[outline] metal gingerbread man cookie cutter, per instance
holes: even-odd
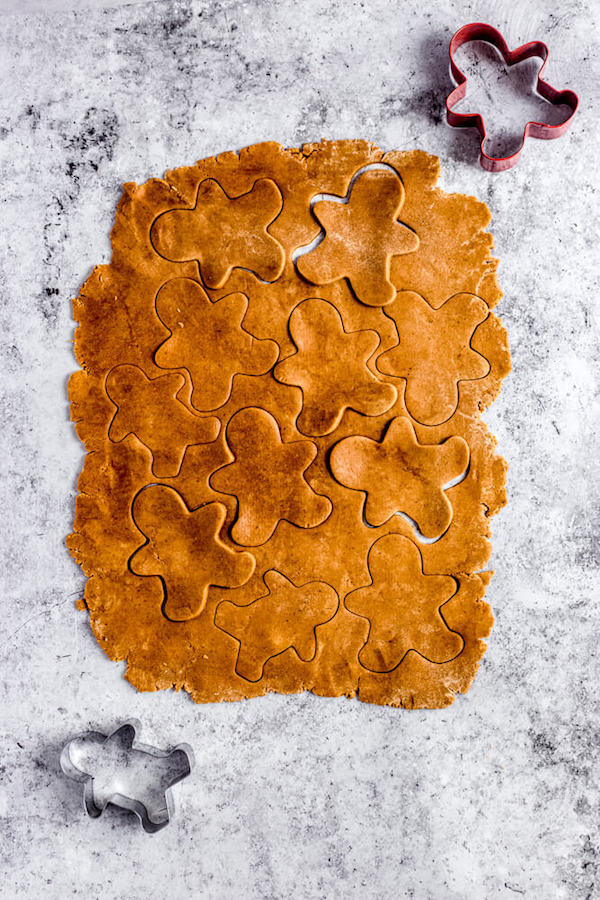
[[[189,775],[194,765],[194,755],[190,746],[182,743],[167,751],[136,741],[141,725],[136,719],[130,719],[108,735],[93,731],[76,736],[63,747],[59,762],[65,775],[83,785],[84,807],[89,817],[98,818],[109,803],[136,814],[146,832],[155,833],[168,825],[175,811],[172,787]]]
[[[454,127],[477,127],[481,139],[480,148],[480,165],[489,172],[505,171],[513,167],[518,161],[527,137],[542,139],[554,139],[564,135],[570,126],[579,104],[578,96],[571,90],[557,90],[541,78],[550,52],[543,41],[531,41],[511,51],[500,32],[492,26],[482,23],[471,23],[464,26],[455,33],[449,45],[450,68],[456,87],[446,99],[447,122]],[[532,121],[527,122],[524,128],[522,140],[517,150],[508,156],[500,157],[489,155],[485,152],[486,130],[482,116],[478,113],[461,114],[453,111],[453,107],[467,95],[467,78],[455,62],[454,55],[459,48],[467,43],[478,40],[487,42],[497,49],[508,67],[533,57],[541,58],[542,64],[537,75],[536,90],[539,95],[554,105],[567,105],[572,111],[563,123],[553,125]]]

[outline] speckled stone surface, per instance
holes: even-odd
[[[327,898],[587,898],[600,896],[598,744],[600,729],[598,686],[600,475],[598,116],[598,3],[571,3],[369,2],[196,2],[189,0],[67,12],[51,17],[4,16],[0,21],[0,74],[2,398],[2,604],[0,654],[0,897]],[[366,137],[387,149],[420,147],[442,156],[443,188],[478,195],[490,205],[504,297],[499,309],[510,335],[515,370],[487,418],[509,463],[509,507],[493,521],[495,577],[488,593],[496,618],[489,649],[471,692],[444,711],[404,711],[301,695],[198,708],[182,693],[137,694],[98,647],[75,603],[84,578],[63,547],[72,522],[75,484],[83,453],[67,417],[66,379],[74,367],[70,300],[95,264],[108,260],[108,235],[122,181],[140,181],[208,155],[269,138],[291,145],[322,138]],[[541,36],[550,44],[549,80],[578,90],[583,104],[569,136],[556,142],[531,141],[517,169],[495,177],[478,169],[476,134],[451,130],[443,123],[442,104],[448,85],[446,49],[452,31],[473,18],[500,25],[512,45]],[[142,739],[162,747],[187,739],[196,750],[197,768],[177,792],[179,815],[168,829],[151,838],[123,812],[88,821],[77,789],[58,771],[59,748],[73,735],[91,727],[110,729],[134,714],[145,724]]]

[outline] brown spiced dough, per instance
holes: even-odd
[[[323,582],[312,582],[298,587],[276,570],[268,570],[263,577],[268,593],[246,606],[238,606],[226,599],[217,607],[215,621],[218,627],[231,634],[238,642],[240,647],[236,664],[236,672],[249,681],[257,682],[262,678],[265,662],[290,648],[296,652],[300,660],[308,662],[315,657],[317,650],[317,628],[332,618],[338,609],[339,599],[332,587]]]
[[[314,250],[299,257],[297,267],[302,276],[317,285],[328,284],[344,277],[348,278],[354,292],[360,301],[371,306],[382,306],[394,300],[396,290],[390,278],[390,264],[392,257],[416,251],[419,245],[418,236],[408,227],[397,219],[404,201],[404,187],[399,174],[390,168],[384,170],[378,169],[359,172],[345,204],[338,199],[317,201],[313,206],[313,213],[325,230],[324,240]]]
[[[210,503],[192,511],[188,510],[180,494],[172,488],[162,485],[149,485],[136,495],[132,507],[132,517],[146,541],[130,558],[129,567],[134,574],[147,577],[160,577],[164,587],[163,612],[172,621],[181,621],[199,616],[205,607],[208,590],[211,585],[230,588],[238,587],[247,582],[254,570],[255,560],[251,553],[234,551],[220,540],[219,534],[226,518],[226,508],[220,503]]]
[[[364,141],[322,142],[291,151],[271,142],[204,160],[138,186],[127,183],[116,215],[111,263],[95,269],[74,302],[76,354],[82,368],[70,380],[71,416],[88,452],[80,479],[71,551],[88,576],[84,600],[95,636],[110,658],[127,660],[126,677],[140,690],[185,688],[197,702],[242,699],[272,691],[357,696],[363,701],[410,707],[443,707],[471,685],[493,620],[484,595],[489,578],[490,518],[504,505],[506,468],[479,413],[496,397],[510,364],[505,330],[492,310],[500,298],[487,207],[475,198],[438,190],[439,160],[420,151],[386,154]]]
[[[319,299],[307,299],[299,304],[292,312],[289,323],[290,334],[298,350],[274,368],[274,377],[282,383],[301,386],[303,394],[303,407],[297,423],[299,430],[308,435],[328,435],[337,428],[346,409],[351,408],[365,415],[378,415],[387,411],[397,399],[397,390],[393,385],[381,382],[367,367],[368,361],[378,348],[380,341],[377,332],[370,330],[349,333],[345,331],[341,317],[335,306]]]
[[[214,410],[226,403],[230,395],[234,374],[260,375],[268,372],[277,360],[279,349],[274,341],[257,339],[243,328],[243,322],[248,306],[248,298],[242,293],[231,293],[213,303],[199,284],[187,278],[169,280],[159,291],[156,298],[156,311],[161,321],[171,334],[156,351],[154,358],[156,365],[164,369],[186,368],[192,385],[191,404],[198,410]]]
[[[175,373],[149,379],[137,366],[121,365],[109,371],[106,382],[106,392],[117,408],[109,428],[108,436],[111,441],[119,442],[129,435],[134,436],[149,448],[153,457],[152,473],[158,477],[176,476],[180,469],[186,449],[192,445],[213,442],[219,433],[221,423],[215,416],[195,416],[177,396],[186,381],[183,375]]]
[[[422,560],[417,546],[404,536],[392,533],[382,537],[373,544],[368,555],[368,562],[371,584],[357,589],[346,596],[345,605],[351,611],[366,618],[370,625],[367,641],[359,654],[359,659],[364,666],[374,672],[387,673],[399,666],[408,652],[413,651],[429,661],[441,664],[454,659],[462,651],[464,643],[459,634],[450,630],[443,617],[443,608],[456,592],[457,584],[452,577],[443,575],[425,575],[422,570]]]
[[[460,383],[484,378],[489,373],[490,363],[483,356],[472,349],[470,342],[479,325],[489,316],[489,310],[484,301],[474,295],[461,293],[450,297],[439,309],[433,309],[425,299],[414,292],[400,292],[385,311],[394,320],[401,343],[378,357],[377,368],[381,373],[405,378],[407,382],[406,405],[409,412],[417,421],[427,425],[438,424],[451,417],[457,408]]]
[[[469,449],[465,440],[455,434],[440,445],[421,445],[417,440],[413,426],[408,418],[398,417],[391,420],[383,438],[380,442],[367,437],[355,436],[345,438],[333,447],[330,458],[331,471],[336,480],[347,487],[366,492],[364,516],[370,526],[382,525],[399,513],[404,513],[414,520],[424,538],[439,538],[449,527],[452,517],[452,506],[444,491],[444,487],[465,472],[469,461]]]
[[[249,269],[265,281],[274,281],[280,276],[284,263],[283,247],[267,232],[268,225],[273,222],[281,210],[281,191],[271,179],[258,179],[249,192],[239,197],[229,197],[217,181],[209,178],[199,184],[194,208],[170,210],[157,218],[152,227],[151,236],[155,249],[167,259],[175,262],[197,261],[202,279],[209,288],[216,289],[223,287],[235,266]]]
[[[329,498],[316,494],[303,475],[315,458],[318,451],[314,442],[307,440],[283,442],[276,418],[261,408],[249,407],[239,411],[229,421],[226,431],[226,442],[232,453],[232,461],[212,475],[210,481],[212,488],[237,498],[237,514],[230,535],[238,545],[253,546],[265,543],[272,535],[280,521],[284,519],[301,528],[314,528],[326,519],[331,511]]]

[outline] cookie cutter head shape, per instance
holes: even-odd
[[[64,746],[60,759],[61,768],[67,776],[83,785],[84,808],[91,818],[99,817],[109,803],[136,813],[146,833],[154,833],[167,826],[175,811],[171,787],[188,776],[194,765],[194,755],[190,746],[182,743],[167,751],[138,742],[136,738],[140,730],[140,722],[131,718],[108,735],[91,731],[74,738]]]
[[[457,86],[446,99],[447,122],[454,127],[477,127],[481,138],[480,151],[480,165],[489,172],[505,171],[516,165],[527,137],[533,137],[541,139],[553,139],[562,136],[569,128],[579,104],[578,96],[571,90],[557,90],[541,78],[550,52],[543,41],[532,41],[511,51],[499,31],[490,25],[482,23],[470,23],[458,30],[451,40],[449,50],[451,74]],[[525,125],[520,146],[511,155],[503,157],[494,157],[485,153],[486,130],[482,116],[478,113],[464,114],[454,112],[453,107],[466,95],[467,79],[454,60],[454,54],[463,44],[479,40],[484,41],[494,46],[501,54],[507,66],[511,66],[530,58],[536,57],[542,60],[536,83],[536,89],[539,95],[554,105],[567,105],[572,111],[564,122],[553,125],[530,121]]]

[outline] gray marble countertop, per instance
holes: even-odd
[[[102,10],[97,7],[46,16],[6,15],[0,19],[0,84],[2,395],[2,604],[0,652],[0,893],[1,897],[230,898],[487,898],[520,896],[572,900],[600,896],[599,692],[598,683],[600,484],[599,216],[599,4],[470,2],[291,0],[168,0]],[[514,370],[487,419],[509,464],[509,506],[493,521],[495,577],[488,593],[497,621],[473,689],[445,711],[403,711],[305,695],[196,707],[184,693],[137,694],[100,650],[83,615],[73,608],[85,580],[63,546],[72,522],[76,479],[84,454],[67,416],[66,380],[73,369],[71,299],[94,265],[109,259],[108,237],[122,181],[140,181],[213,153],[270,138],[291,146],[322,138],[369,137],[385,149],[421,147],[442,157],[444,188],[477,195],[490,205],[504,297],[499,309],[510,336]],[[448,129],[440,112],[448,86],[446,47],[454,29],[476,18],[502,27],[511,45],[542,36],[550,46],[549,80],[579,91],[582,105],[569,136],[554,142],[531,141],[517,169],[495,177],[478,168],[476,135]],[[151,838],[125,813],[87,820],[78,790],[59,773],[58,752],[68,737],[91,727],[109,729],[134,714],[145,724],[143,739],[162,747],[187,739],[195,748],[198,767],[178,791],[179,815],[168,829]]]

